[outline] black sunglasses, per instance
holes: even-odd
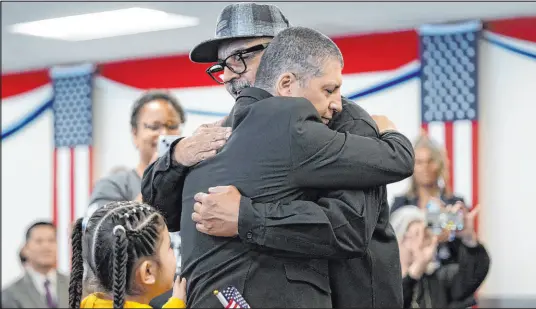
[[[246,61],[243,56],[247,54],[254,53],[266,49],[269,43],[265,43],[263,44],[259,44],[237,52],[229,56],[215,64],[209,67],[206,71],[212,79],[220,84],[224,84],[224,81],[219,77],[226,67],[236,74],[243,74],[247,70],[247,66]],[[229,65],[228,62],[230,59],[235,65]]]

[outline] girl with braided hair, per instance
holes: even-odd
[[[126,202],[112,202],[97,210],[84,223],[82,218],[77,220],[72,233],[72,268],[69,289],[69,303],[71,308],[151,308],[148,304],[153,298],[173,288],[173,294],[162,308],[185,308],[186,281],[178,277],[173,284],[176,262],[167,227],[161,214],[151,206],[135,201]],[[81,300],[84,269],[84,264],[89,267],[88,272],[97,284],[96,292]]]

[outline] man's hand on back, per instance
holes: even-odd
[[[194,198],[196,201],[192,215],[192,220],[196,223],[196,227],[198,231],[212,236],[231,237],[238,235],[238,226],[239,210],[241,194],[235,186],[218,186],[220,187],[209,188],[209,194],[203,193],[197,193]]]
[[[215,123],[201,125],[193,134],[192,136],[182,139],[174,148],[174,159],[182,165],[188,167],[194,165],[215,155],[217,150],[221,148],[224,145],[231,134],[231,127],[222,127],[225,118]]]
[[[380,133],[384,133],[386,131],[397,131],[397,129],[395,125],[390,119],[383,115],[373,115],[371,116],[376,123],[380,132]]]

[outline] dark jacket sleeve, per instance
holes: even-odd
[[[182,194],[184,182],[187,172],[187,167],[181,165],[173,160],[173,150],[175,146],[181,139],[178,139],[171,144],[169,151],[150,165],[144,172],[141,191],[143,201],[161,211],[166,220],[167,226],[170,232],[175,232],[180,230],[180,222],[182,207]]]
[[[407,275],[403,278],[402,282],[403,298],[404,305],[403,308],[411,308],[414,293],[416,284],[419,282],[408,275]]]
[[[386,131],[378,137],[366,137],[346,132],[342,133],[332,130],[321,122],[317,112],[309,101],[304,99],[296,102],[300,105],[290,120],[290,139],[292,171],[289,176],[289,181],[299,187],[326,189],[361,189],[400,181],[412,175],[414,166],[414,152],[410,141],[401,133],[394,131]]]
[[[450,291],[449,295],[450,295],[451,302],[461,301],[473,295],[483,282],[489,270],[490,264],[490,258],[486,250],[483,245],[479,244],[473,248],[461,245],[459,249],[458,271],[450,278],[448,278],[447,286]]]
[[[242,197],[239,216],[239,236],[244,242],[286,252],[289,254],[280,253],[286,256],[301,256],[311,258],[324,258],[343,259],[363,256],[366,251],[374,230],[377,219],[379,203],[366,203],[362,194],[343,190],[328,192],[316,202],[296,200],[287,204],[277,203],[257,203],[253,204],[249,198]]]
[[[362,256],[366,251],[376,225],[382,197],[375,193],[364,191],[338,190],[339,191],[324,192],[317,203],[298,200],[287,204],[277,203],[252,203],[249,198],[242,197],[239,216],[239,234],[241,239],[247,243],[308,257],[327,258],[346,258]],[[378,135],[375,125],[365,119],[354,119],[350,122],[345,122],[343,126],[337,126],[338,129],[354,134],[373,137]]]

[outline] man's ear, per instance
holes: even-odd
[[[296,78],[293,73],[286,72],[282,74],[281,74],[276,83],[276,90],[277,96],[292,96],[294,88],[297,82]]]
[[[140,282],[146,285],[152,285],[156,283],[156,280],[157,264],[150,260],[144,260],[138,267],[136,271],[137,275],[140,280]]]

